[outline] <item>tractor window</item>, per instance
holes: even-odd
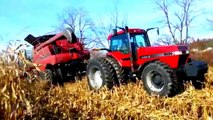
[[[120,35],[112,37],[110,45],[110,49],[113,51],[119,51],[123,53],[124,54],[130,53],[129,52],[129,43],[127,34],[123,34],[121,35]]]
[[[132,35],[131,36],[131,41],[134,41],[137,48],[138,47],[146,47],[150,45],[148,44],[146,38],[144,34],[134,34]]]

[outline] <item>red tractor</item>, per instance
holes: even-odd
[[[193,61],[189,56],[189,51],[187,45],[158,46],[151,46],[147,33],[148,31],[156,28],[151,28],[146,30],[135,28],[130,29],[127,27],[123,28],[117,27],[121,29],[121,30],[117,32],[117,29],[114,29],[112,34],[108,36],[108,40],[110,41],[110,45],[109,49],[105,48],[101,49],[94,49],[97,50],[107,50],[108,52],[105,57],[92,59],[88,62],[87,69],[88,84],[91,89],[97,90],[104,86],[111,88],[114,86],[119,86],[120,84],[127,83],[127,81],[133,79],[138,79],[143,81],[143,85],[146,91],[150,94],[154,94],[162,96],[171,96],[175,95],[183,90],[183,80],[192,80],[193,85],[197,88],[202,88],[204,80],[204,74],[207,72],[208,68],[207,64],[205,62],[197,61]],[[159,35],[159,30],[157,27],[157,32]]]
[[[35,37],[31,34],[26,37],[25,40],[26,41],[32,45],[33,45],[33,50],[34,48],[32,62],[37,64],[39,65],[39,69],[44,73],[46,73],[41,76],[45,77],[42,79],[50,80],[53,84],[57,83],[61,83],[65,82],[62,80],[75,79],[76,76],[80,76],[84,72],[86,71],[86,65],[85,61],[89,59],[90,55],[89,51],[85,50],[83,45],[75,35],[69,27],[62,32],[57,34],[51,35],[45,35],[37,37]]]

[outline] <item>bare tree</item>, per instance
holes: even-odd
[[[119,26],[124,27],[127,23],[127,19],[128,19],[127,15],[121,15],[119,12],[119,8],[118,8],[119,6],[118,1],[113,1],[116,2],[112,5],[114,5],[114,7],[113,11],[106,15],[107,16],[101,17],[99,18],[99,22],[96,23],[96,27],[92,27],[94,28],[92,29],[94,33],[95,37],[95,41],[97,41],[96,45],[98,43],[103,47],[108,47],[108,43],[107,38],[110,33],[112,33],[112,29],[116,27],[117,26]]]
[[[187,41],[189,37],[189,29],[192,21],[195,19],[196,15],[193,16],[193,12],[195,12],[192,10],[194,3],[198,0],[174,0],[172,1],[176,4],[170,5],[167,0],[163,0],[161,1],[156,1],[156,3],[159,8],[163,13],[165,15],[165,19],[166,23],[165,23],[169,30],[169,32],[173,41],[173,43],[177,43],[178,40],[178,43],[187,43]],[[170,6],[172,6],[175,5],[176,5],[177,8],[172,10],[169,9]],[[171,14],[172,13],[174,14]]]
[[[63,27],[70,27],[77,35],[81,40],[85,40],[82,42],[86,43],[88,48],[101,47],[108,47],[108,45],[107,36],[111,33],[112,29],[119,25],[120,26],[124,26],[127,22],[127,18],[125,15],[121,21],[118,9],[118,3],[116,0],[114,6],[115,4],[114,9],[109,15],[107,14],[105,14],[104,18],[100,18],[99,22],[95,22],[95,24],[92,19],[91,20],[87,12],[82,8],[74,8],[68,9],[63,13],[59,15],[59,20],[62,21],[58,28],[56,29],[61,30],[65,28]]]
[[[57,29],[59,29],[60,30],[65,28],[66,27],[70,27],[77,35],[80,39],[81,40],[87,39],[86,38],[86,32],[88,32],[94,25],[93,21],[90,18],[87,12],[84,8],[73,8],[69,9],[66,9],[63,14],[58,15],[60,20],[61,22],[62,20],[62,22]]]
[[[167,35],[164,34],[162,37],[157,39],[153,44],[155,46],[168,45],[170,45],[174,43],[174,41],[172,41],[171,37]]]

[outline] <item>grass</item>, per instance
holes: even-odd
[[[193,48],[197,48],[201,50],[205,49],[209,47],[213,47],[213,39],[206,39],[202,40],[198,40],[190,44],[190,48],[193,49]]]
[[[191,52],[191,56],[192,58],[200,60],[205,61],[210,65],[213,66],[213,59],[211,58],[213,55],[213,50],[208,51],[203,53],[194,52]],[[195,42],[190,45],[190,49],[192,49],[196,48],[200,50],[203,50],[209,47],[212,47],[213,49],[213,39],[207,39],[207,40]]]
[[[30,82],[23,77],[24,73],[29,73],[25,70],[30,66],[35,66],[24,58],[22,53],[19,57],[23,62],[23,66],[20,68],[16,61],[19,59],[14,57],[14,51],[12,52],[5,52],[0,59],[0,119],[51,119],[110,119],[142,119],[146,120],[152,119],[156,120],[161,119],[187,119],[196,119],[213,120],[213,67],[209,66],[210,69],[206,75],[207,82],[205,88],[201,90],[195,90],[189,82],[185,86],[187,90],[183,93],[171,98],[154,96],[147,95],[140,81],[119,87],[114,88],[109,91],[104,88],[98,92],[90,91],[88,87],[86,79],[84,79],[75,83],[66,83],[64,87],[56,86],[51,86],[45,81],[36,76],[36,72],[28,74],[28,76],[31,80]]]

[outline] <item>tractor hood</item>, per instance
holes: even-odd
[[[173,45],[171,46],[164,46],[148,47],[144,47],[138,48],[139,51],[143,51],[144,52],[139,52],[138,56],[143,57],[152,57],[167,56],[176,55],[187,54],[189,53],[188,48],[188,46],[184,45]]]

